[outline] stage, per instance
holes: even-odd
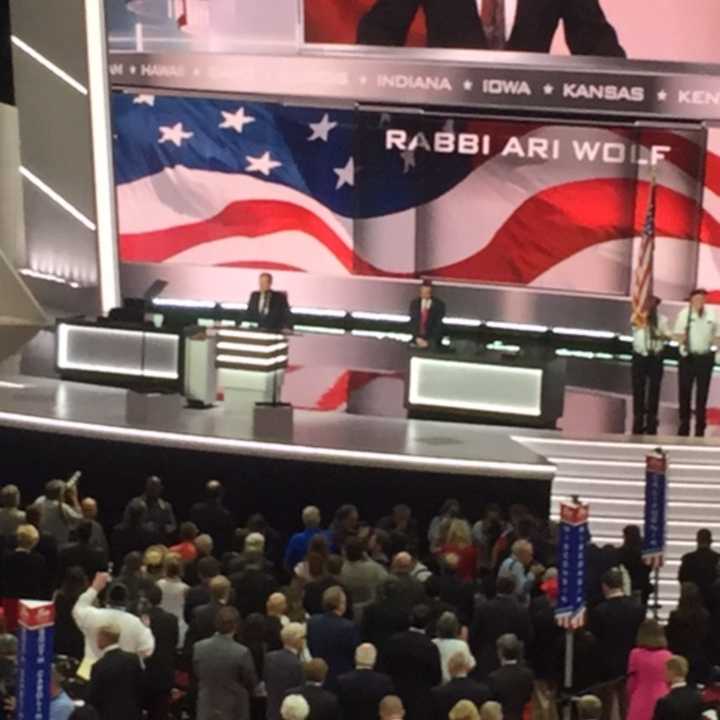
[[[706,526],[720,536],[720,441],[713,437],[681,440],[670,435],[674,420],[674,367],[666,369],[660,438],[637,438],[623,434],[629,408],[627,366],[597,359],[569,359],[570,384],[560,431],[549,431],[406,419],[403,406],[406,346],[378,338],[307,336],[292,338],[294,350],[282,397],[295,406],[293,435],[266,437],[253,432],[251,414],[226,413],[221,398],[213,409],[197,410],[181,407],[171,416],[151,412],[141,421],[127,419],[127,390],[58,380],[52,369],[53,333],[43,330],[22,352],[0,365],[0,443],[6,459],[4,478],[19,484],[26,499],[41,493],[43,483],[53,476],[67,476],[77,469],[83,469],[82,492],[97,496],[108,523],[117,521],[128,498],[140,491],[146,474],[161,474],[180,515],[197,497],[209,477],[222,479],[241,520],[261,509],[276,526],[295,527],[303,504],[316,502],[327,516],[342,502],[357,503],[368,518],[385,513],[394,502],[408,502],[421,522],[428,522],[444,498],[458,496],[469,519],[476,519],[486,502],[524,503],[540,514],[556,517],[559,502],[575,493],[591,505],[591,528],[595,543],[618,543],[624,524],[643,524],[644,455],[659,443],[669,452],[670,485],[668,558],[661,575],[661,596],[668,607],[677,594],[676,572],[681,554],[693,548],[696,529]]]

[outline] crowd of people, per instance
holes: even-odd
[[[129,500],[119,525],[104,528],[95,499],[79,497],[77,484],[52,479],[41,496],[24,507],[17,486],[7,485],[0,490],[0,592],[4,630],[0,637],[0,686],[6,715],[12,715],[19,598],[53,599],[55,604],[55,665],[51,686],[51,719],[166,720],[169,716],[202,720],[529,720],[555,720],[561,702],[569,702],[581,720],[695,720],[720,702],[720,585],[717,555],[708,530],[698,531],[698,549],[684,557],[680,569],[681,595],[665,626],[650,618],[651,574],[641,558],[642,539],[638,527],[627,527],[619,546],[588,545],[586,574],[587,624],[574,633],[574,688],[563,692],[565,632],[553,618],[557,601],[556,526],[521,506],[487,506],[482,517],[471,523],[457,500],[447,500],[427,527],[420,528],[409,506],[399,505],[374,522],[365,522],[355,505],[342,505],[327,524],[316,506],[305,507],[296,532],[285,538],[258,513],[239,523],[218,480],[206,483],[205,497],[191,507],[186,520],[179,523],[159,477],[149,477],[142,495]]]

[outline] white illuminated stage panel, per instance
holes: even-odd
[[[512,354],[483,351],[471,354],[431,353],[420,351],[411,356],[409,364],[407,406],[410,416],[437,419],[456,419],[497,424],[554,428],[563,411],[565,384],[565,363],[562,359],[542,353],[522,353],[518,347]]]
[[[79,380],[90,376],[96,380],[147,381],[177,383],[180,378],[180,334],[157,331],[151,328],[121,328],[92,323],[70,323],[60,322],[57,327],[56,366],[59,373],[66,377],[77,376]]]
[[[409,396],[408,401],[409,405],[527,416],[540,417],[541,411],[543,370],[539,368],[519,368],[494,365],[467,363],[416,356],[411,359]]]

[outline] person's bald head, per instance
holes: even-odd
[[[98,512],[97,503],[95,499],[91,497],[85,497],[81,502],[81,508],[83,516],[88,520],[92,520],[96,519]]]
[[[361,669],[373,669],[377,660],[377,649],[372,643],[363,643],[356,648],[355,655],[355,660],[356,668]]]
[[[405,716],[405,711],[401,698],[395,695],[389,695],[382,699],[379,706],[379,714],[380,720],[402,720]]]
[[[391,570],[394,574],[401,575],[408,574],[412,571],[413,565],[413,560],[411,555],[406,552],[399,552],[394,557],[392,561]]]
[[[287,611],[288,604],[286,596],[282,592],[277,592],[270,595],[266,603],[266,614],[269,616],[283,616]]]
[[[206,497],[210,500],[221,500],[224,494],[224,489],[221,483],[218,480],[212,479],[206,483],[205,489]]]

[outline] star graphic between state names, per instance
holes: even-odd
[[[140,94],[133,98],[133,104],[137,104],[139,105],[144,104],[153,107],[155,103],[155,96],[150,94]]]
[[[463,87],[465,91],[469,91],[473,90],[474,85],[473,81],[468,79],[463,82]]]
[[[404,164],[403,170],[403,174],[407,174],[410,170],[416,167],[416,162],[415,151],[411,150],[403,150],[400,154]]]
[[[317,140],[321,140],[328,143],[330,132],[338,126],[338,122],[331,122],[327,113],[326,113],[318,123],[308,123],[312,133],[308,139],[308,143]]]
[[[543,91],[545,95],[552,95],[554,91],[554,87],[553,85],[548,83],[543,86]]]
[[[668,94],[665,90],[660,90],[657,94],[657,99],[662,102],[666,101],[667,100]]]
[[[222,123],[219,124],[218,128],[233,129],[238,133],[242,133],[245,125],[252,123],[256,121],[255,117],[249,115],[245,115],[244,107],[239,107],[237,111],[234,113],[223,111],[221,113],[224,119]]]
[[[344,167],[340,168],[334,168],[333,172],[337,175],[338,179],[336,185],[336,191],[347,185],[354,188],[355,180],[355,166],[353,157],[351,156]]]
[[[170,142],[174,143],[177,147],[181,146],[183,141],[193,137],[194,133],[190,131],[184,131],[182,123],[178,123],[171,127],[163,126],[159,127],[162,137],[157,141],[162,144],[163,143]]]
[[[271,171],[282,166],[281,162],[272,159],[269,150],[259,157],[245,156],[248,163],[247,167],[245,168],[246,172],[258,172],[267,177],[271,174]]]

